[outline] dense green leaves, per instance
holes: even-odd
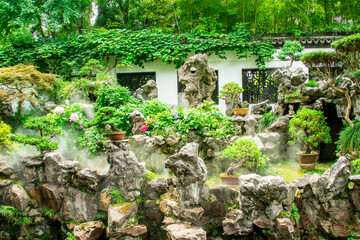
[[[161,32],[145,30],[139,31],[118,30],[91,32],[85,35],[78,36],[69,40],[40,40],[27,44],[22,44],[9,43],[0,45],[0,66],[7,66],[16,65],[17,63],[32,62],[44,71],[50,71],[65,76],[70,76],[73,70],[79,69],[85,65],[91,59],[95,59],[107,63],[110,57],[116,58],[117,64],[126,65],[137,65],[142,66],[146,62],[151,62],[158,59],[168,64],[174,64],[178,67],[182,65],[191,52],[214,54],[220,57],[224,58],[227,51],[235,51],[240,59],[252,55],[257,57],[257,62],[259,66],[265,65],[265,62],[270,60],[275,50],[270,41],[251,41],[251,34],[242,28],[237,31],[230,34],[207,33],[197,34],[179,34],[175,35],[165,34]]]
[[[309,153],[321,143],[331,143],[330,128],[327,124],[324,116],[322,111],[315,110],[311,109],[303,108],[298,110],[295,116],[290,120],[289,125],[289,133],[291,137],[294,141],[288,142],[292,144],[296,141],[304,144],[306,153]]]
[[[360,121],[355,119],[354,123],[354,127],[348,126],[346,127],[340,132],[339,137],[338,143],[341,149],[344,153],[347,152],[357,151],[360,150]]]

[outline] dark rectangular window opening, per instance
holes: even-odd
[[[268,69],[264,70],[254,69],[242,69],[242,82],[244,91],[243,94],[243,101],[247,101],[250,103],[258,103],[269,99],[271,103],[277,102],[277,92],[278,86],[274,83],[272,75],[277,69]]]
[[[120,85],[124,87],[128,87],[132,94],[140,87],[147,83],[148,80],[152,79],[156,81],[156,72],[137,72],[135,73],[117,73],[117,80]]]

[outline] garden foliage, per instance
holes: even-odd
[[[220,91],[220,93],[219,98],[226,101],[231,101],[236,104],[239,104],[241,101],[240,94],[245,91],[244,90],[238,83],[234,82],[230,82],[225,84]]]
[[[347,126],[340,132],[339,137],[338,143],[342,152],[346,153],[347,152],[360,151],[360,121],[358,120],[354,120],[354,127],[348,126],[350,125]]]
[[[262,167],[266,165],[267,158],[263,155],[261,151],[255,142],[250,139],[240,139],[236,140],[232,145],[227,146],[227,148],[223,152],[221,157],[229,159],[234,162],[227,171],[226,174],[233,175],[235,170],[240,167],[243,166],[250,170],[255,170]]]
[[[13,144],[14,143],[10,140],[11,128],[10,126],[6,124],[2,121],[0,121],[0,152],[6,151],[4,152],[9,152]]]
[[[331,143],[330,128],[326,122],[326,117],[324,117],[323,112],[316,110],[304,108],[298,110],[295,116],[290,120],[289,125],[289,131],[290,137],[294,140],[288,142],[293,145],[296,141],[304,144],[306,153],[309,153],[321,143]]]

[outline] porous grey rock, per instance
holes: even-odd
[[[137,89],[134,93],[134,97],[135,97],[144,102],[158,97],[158,91],[156,81],[152,79],[149,79],[146,84]]]
[[[330,169],[326,170],[322,176],[317,178],[311,178],[310,181],[311,188],[313,192],[316,197],[320,202],[324,203],[331,199],[335,196],[344,191],[347,185],[349,180],[350,172],[347,166],[347,159],[344,157],[340,157],[339,159]]]
[[[77,176],[73,179],[72,184],[74,186],[81,189],[86,189],[96,191],[98,190],[102,180],[103,180],[104,176],[100,174],[99,174],[97,170],[93,170],[88,168],[86,168],[81,170],[75,175]]]
[[[177,132],[177,133],[171,135],[170,134],[166,140],[166,144],[168,144],[170,146],[174,146],[178,143],[180,142],[181,138],[181,134]]]
[[[302,68],[297,68],[291,75],[291,79],[292,85],[297,86],[304,83],[308,78],[307,79],[307,75]]]
[[[208,60],[206,54],[198,54],[189,58],[189,60],[179,69],[178,74],[179,82],[185,85],[185,97],[189,104],[189,107],[195,107],[201,104],[205,100],[210,101],[212,94],[215,89],[216,85],[217,77],[214,69],[208,66]]]
[[[175,201],[167,199],[161,199],[160,202],[159,207],[160,211],[161,211],[165,214],[173,216],[178,219],[183,220],[190,222],[198,222],[202,216],[204,212],[204,209],[200,207],[196,208],[186,208],[179,206],[179,203]]]
[[[168,239],[171,240],[206,240],[206,231],[199,227],[192,227],[191,225],[187,224],[172,224],[167,226],[166,226],[164,230],[166,231]]]
[[[215,196],[216,200],[227,205],[231,206],[238,203],[239,199],[239,190],[237,190],[233,188],[229,188],[228,186],[224,185],[216,185],[210,189],[210,195],[211,195]]]
[[[354,175],[349,177],[349,181],[354,183],[355,184],[360,186],[360,175]]]
[[[254,231],[254,227],[255,221],[258,225],[260,218],[275,220],[278,215],[285,209],[291,208],[292,201],[293,201],[296,189],[296,185],[286,183],[282,177],[270,176],[262,177],[256,174],[251,174],[247,175],[239,176],[239,185],[240,193],[238,205],[239,205],[239,209],[233,211],[228,214],[222,224],[226,235],[245,236]]]
[[[136,214],[138,210],[138,206],[136,202],[125,202],[125,203],[114,205],[109,207],[108,212],[108,220],[107,237],[111,237],[119,231],[124,228],[124,225],[126,221],[130,218],[131,218]]]
[[[141,112],[137,110],[134,110],[134,111],[130,113],[130,119],[133,127],[132,128],[132,132],[134,135],[137,134],[141,134],[142,132],[142,130],[141,129],[144,124],[145,126],[145,118]]]
[[[63,202],[64,189],[60,188],[55,185],[51,184],[44,184],[34,188],[34,190],[29,190],[30,195],[35,199],[44,207],[49,210],[53,210],[55,212],[59,211],[61,209]]]
[[[245,123],[244,127],[246,131],[246,135],[253,135],[255,134],[255,130],[258,124],[258,122],[255,117],[254,115],[251,115],[247,117],[246,116]]]
[[[105,231],[106,227],[104,225],[101,221],[92,221],[90,222],[86,222],[75,226],[73,232],[74,235],[77,240],[96,240],[101,238],[105,235]]]
[[[112,234],[112,238],[119,239],[119,238],[124,239],[138,239],[141,237],[145,236],[147,232],[147,227],[144,225],[136,225],[132,226],[127,226],[117,232]],[[126,238],[123,238],[124,237]]]
[[[5,204],[15,207],[17,210],[22,211],[26,208],[28,204],[30,199],[27,193],[26,192],[20,185],[14,184],[7,192],[5,196]]]
[[[69,187],[64,193],[64,200],[62,208],[62,216],[67,220],[73,220],[76,222],[84,222],[91,221],[95,220],[98,210],[98,195],[90,194],[83,192],[71,187]]]
[[[161,195],[167,192],[168,188],[169,187],[166,179],[160,178],[156,178],[158,179],[154,179],[148,182],[147,182],[143,188],[143,193],[147,198],[148,199],[155,199]]]
[[[271,100],[267,100],[253,105],[250,108],[250,110],[251,114],[262,115],[268,112],[272,111],[272,108],[270,104],[269,105],[270,101]]]
[[[109,174],[109,179],[110,187],[113,187],[115,189],[121,189],[121,193],[123,198],[128,201],[132,201],[136,199],[140,194],[141,186],[143,182],[143,177],[145,174],[145,164],[139,162],[135,155],[130,149],[130,143],[127,139],[123,141],[117,141],[113,142],[109,141],[106,146],[107,152],[107,160],[110,165]]]
[[[297,188],[302,189],[303,189],[308,186],[309,186],[311,177],[312,176],[308,173],[305,174],[305,175],[301,177],[296,179],[293,181],[297,187]]]
[[[44,105],[43,108],[46,112],[50,112],[56,108],[56,106],[55,102],[51,101],[47,101]]]
[[[274,132],[287,133],[289,128],[289,123],[291,116],[287,115],[287,116],[280,117],[275,120],[266,130],[266,132]]]
[[[199,205],[204,197],[205,199],[207,195],[206,190],[208,191],[205,185],[205,182],[207,178],[207,171],[206,166],[204,162],[198,155],[198,151],[199,145],[196,143],[188,143],[182,148],[181,148],[180,152],[169,157],[165,162],[165,167],[171,169],[172,171],[178,179],[177,190],[179,194],[181,206],[186,207]]]
[[[6,162],[0,162],[0,177],[4,177],[8,178],[9,177],[15,173],[15,169],[14,168],[10,163]]]

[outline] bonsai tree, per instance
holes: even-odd
[[[302,52],[304,49],[301,44],[297,41],[285,41],[285,42],[282,48],[280,48],[280,51],[278,56],[277,57],[282,60],[289,60],[291,61],[289,66],[288,67],[290,69],[294,61],[299,61],[302,56]]]
[[[51,139],[55,136],[62,133],[62,128],[58,124],[55,119],[47,116],[43,116],[41,117],[31,117],[26,120],[24,124],[24,128],[33,130],[38,131],[40,136],[22,135],[16,134],[12,136],[12,140],[26,144],[34,145],[37,149],[42,155],[49,151],[58,149],[58,142],[52,142]]]
[[[261,167],[266,165],[266,159],[263,155],[256,143],[249,139],[242,139],[240,138],[231,145],[227,146],[227,147],[222,153],[222,157],[234,161],[226,171],[226,175],[234,175],[235,170],[243,166],[250,170],[255,170]]]
[[[231,82],[224,85],[220,92],[219,98],[228,102],[229,101],[233,102],[236,105],[241,107],[242,106],[241,101],[240,94],[245,91],[244,90],[242,87],[240,87],[238,83],[234,82]]]
[[[304,144],[306,154],[310,154],[312,150],[318,146],[321,142],[327,143],[331,143],[330,128],[326,123],[325,118],[322,111],[304,108],[298,110],[295,116],[290,120],[289,125],[289,134],[293,140],[288,143],[293,145],[296,141]]]
[[[38,103],[38,90],[52,90],[52,87],[55,83],[57,76],[52,74],[48,74],[37,71],[35,66],[29,65],[25,65],[19,64],[19,65],[10,67],[6,67],[0,68],[0,86],[6,87],[0,94],[1,100],[7,102],[11,103],[14,99],[18,99],[18,105],[17,114],[20,115],[22,110],[23,103],[26,101],[30,102],[35,109]]]

